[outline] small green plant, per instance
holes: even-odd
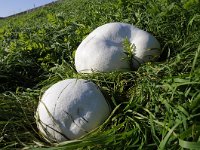
[[[122,42],[124,53],[128,56],[126,58],[122,58],[129,62],[130,66],[131,69],[132,67],[132,62],[136,48],[134,44],[131,44],[129,40],[127,39],[129,38],[124,38],[126,39]]]

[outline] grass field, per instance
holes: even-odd
[[[166,149],[176,150],[187,149],[200,149],[200,32],[200,4],[199,0],[88,0],[62,0],[51,6],[37,10],[28,14],[17,16],[0,21],[0,149],[38,149],[42,148],[61,149]],[[72,141],[67,141],[59,144],[45,142],[39,134],[36,125],[34,115],[39,100],[44,91],[51,85],[63,79],[69,78],[81,78],[91,80],[98,85],[106,98],[110,102],[113,111],[110,116],[102,126],[80,139]],[[75,69],[74,62],[74,53],[81,41],[93,30],[99,26],[109,22],[123,22],[132,24],[153,34],[160,41],[163,52],[158,62],[147,63],[141,66],[137,71],[88,74],[78,74]]]

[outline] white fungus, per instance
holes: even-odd
[[[161,55],[160,45],[156,38],[149,33],[138,28],[132,25],[124,23],[108,23],[97,28],[86,37],[79,46],[75,54],[75,66],[77,71],[81,73],[102,72],[118,71],[129,70],[131,69],[129,61],[126,59],[127,55],[124,49],[123,42],[127,38],[131,45],[134,45],[135,49],[133,52],[132,68],[136,69],[143,63],[150,61],[154,61]]]
[[[110,109],[109,105],[99,89],[93,82],[81,79],[68,79],[56,83],[48,89],[46,91],[43,95],[39,103],[36,113],[36,120],[38,127],[40,131],[47,140],[59,142],[69,140],[76,139],[86,134],[100,125],[107,119],[110,113]]]

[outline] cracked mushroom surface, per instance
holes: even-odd
[[[46,140],[60,142],[79,138],[92,130],[96,128],[104,122],[108,117],[110,113],[110,107],[103,95],[97,86],[93,82],[81,79],[68,79],[56,83],[46,90],[41,99],[38,106],[36,113],[36,120],[38,128],[41,133]]]

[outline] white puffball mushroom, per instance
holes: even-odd
[[[36,122],[39,130],[46,140],[60,142],[68,140],[76,139],[86,134],[100,125],[107,119],[110,113],[110,109],[109,105],[101,92],[98,88],[93,82],[81,79],[68,79],[56,83],[46,90],[41,99],[38,106],[36,113]]]
[[[97,28],[88,35],[81,43],[78,47],[75,56],[75,65],[77,72],[83,73],[100,72],[120,71],[127,70],[131,70],[130,63],[126,58],[128,56],[125,53],[123,43],[126,38],[132,46],[134,44],[135,50],[133,51],[134,55],[132,62],[132,68],[136,69],[143,63],[150,61],[154,61],[161,55],[160,45],[156,38],[149,33],[129,24],[115,22],[117,23],[109,23],[101,26]]]

